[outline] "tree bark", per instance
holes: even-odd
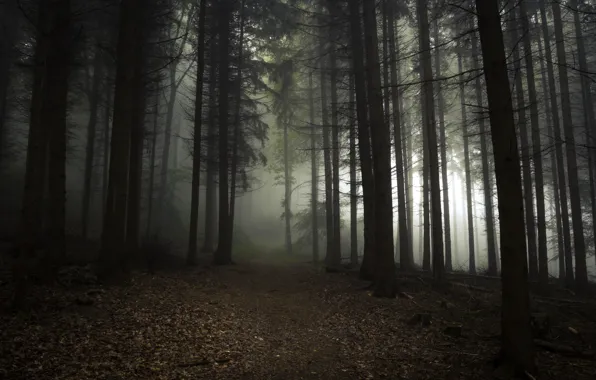
[[[539,1],[542,29],[547,67],[548,81],[548,85],[550,89],[550,109],[552,116],[555,144],[556,161],[558,185],[557,191],[559,192],[560,202],[561,217],[564,240],[564,255],[558,259],[565,261],[561,264],[565,265],[564,278],[567,287],[572,287],[574,282],[574,277],[572,261],[571,240],[567,196],[567,179],[565,174],[560,122],[559,117],[559,112],[557,103],[555,78],[553,65],[549,30],[546,13],[545,1]]]
[[[233,8],[231,0],[223,0],[218,3],[219,15],[218,20],[219,28],[219,105],[218,109],[219,123],[219,216],[218,248],[214,256],[214,262],[219,265],[232,264],[231,251],[231,237],[229,234],[229,205],[228,200],[229,196],[228,165],[228,136],[229,86],[229,60],[230,26]]]
[[[417,8],[418,24],[420,35],[419,46],[423,85],[422,86],[426,114],[424,126],[426,131],[426,142],[428,154],[428,166],[431,197],[432,257],[432,265],[433,275],[435,282],[442,282],[444,278],[443,233],[441,210],[441,199],[439,173],[439,162],[437,148],[436,121],[435,120],[434,105],[432,64],[431,60],[429,27],[427,9],[427,2],[424,0],[417,0]]]
[[[538,249],[538,277],[542,289],[545,290],[548,286],[548,253],[546,227],[545,200],[542,155],[542,147],[540,133],[538,104],[536,87],[535,82],[534,63],[532,53],[531,32],[525,3],[521,1],[519,10],[523,29],[523,40],[528,88],[528,93],[530,105],[530,116],[532,137],[533,153],[533,158],[535,173],[535,178],[537,213]]]
[[[309,75],[309,119],[311,127],[310,149],[311,163],[311,203],[312,225],[312,247],[313,263],[315,264],[319,262],[319,228],[318,224],[319,220],[318,215],[318,165],[316,140],[315,115],[314,94],[312,72]]]
[[[469,145],[469,140],[465,91],[465,84],[462,78],[459,84],[459,90],[462,121],[463,146],[464,152],[464,158],[466,190],[467,218],[468,242],[469,268],[469,274],[476,274],[475,250],[474,233],[473,208],[472,189],[472,181],[470,168]],[[464,49],[460,44],[457,56],[458,60],[458,69],[459,73],[463,73],[463,63],[462,52]]]
[[[581,206],[578,175],[577,160],[575,150],[575,139],[571,114],[571,107],[564,38],[561,16],[560,6],[558,2],[553,2],[552,7],[555,31],[556,44],[558,63],[563,120],[563,127],[565,138],[566,153],[567,161],[567,173],[569,180],[569,193],[570,197],[575,257],[575,272],[576,290],[583,292],[587,289],[588,283],[585,246]],[[571,262],[567,264],[571,267]]]
[[[373,0],[365,0],[363,6],[364,31],[366,54],[366,68],[370,115],[372,145],[375,152],[373,159],[374,175],[375,249],[376,253],[375,268],[375,280],[374,296],[395,298],[396,292],[396,286],[393,238],[393,223],[392,196],[390,155],[391,147],[389,128],[385,123],[383,116],[381,83],[378,50],[377,24],[375,13],[375,4]]]
[[[357,208],[358,204],[356,160],[356,131],[355,108],[354,75],[350,72],[349,83],[349,117],[349,144],[350,148],[349,153],[350,179],[350,262],[352,267],[356,268],[358,264],[358,231]]]
[[[492,189],[490,178],[488,156],[488,149],[486,140],[485,121],[483,115],[479,115],[478,123],[479,127],[480,143],[482,166],[483,178],[486,229],[487,237],[488,265],[488,274],[494,276],[497,274],[497,258],[495,248],[495,233],[492,197],[491,193]],[[483,97],[480,76],[477,76],[475,85],[476,97],[479,110],[483,110]],[[474,33],[472,40],[473,70],[479,70],[477,38],[476,34]]]
[[[527,278],[526,243],[524,231],[523,206],[519,157],[511,97],[498,2],[497,0],[476,0],[476,7],[488,97],[499,205],[499,213],[501,230],[502,264],[502,309],[501,336],[502,342],[501,359],[512,366],[520,375],[526,373],[535,374],[536,370],[530,324],[530,307]]]
[[[401,270],[407,270],[411,268],[412,264],[410,261],[409,248],[410,243],[407,223],[406,196],[404,188],[404,172],[401,123],[401,117],[399,103],[398,83],[397,72],[397,53],[396,48],[394,20],[395,14],[393,4],[390,0],[388,7],[389,23],[388,21],[390,60],[391,82],[391,93],[393,112],[394,140],[396,167],[397,184],[398,206],[398,219],[400,266]]]
[[[242,73],[243,65],[245,13],[245,1],[242,0],[240,6],[240,32],[238,45],[239,51],[237,67],[237,72],[235,94],[234,125],[231,170],[230,201],[229,222],[229,233],[231,244],[233,244],[234,234],[236,195],[236,182],[238,163],[240,158],[238,151],[240,142],[243,137],[241,129],[241,112],[242,90]],[[289,247],[290,254],[292,246],[290,223],[290,215],[286,215],[286,247]],[[287,212],[290,212],[289,207],[289,202],[288,191],[286,190],[286,205]],[[286,182],[286,189],[289,188]],[[284,147],[287,149],[287,145]]]
[[[218,50],[217,31],[217,18],[213,14],[211,22],[212,31],[210,40],[209,55],[210,64],[208,93],[209,100],[208,109],[207,148],[207,159],[206,186],[205,193],[206,197],[205,206],[205,219],[203,252],[213,252],[215,248],[215,239],[217,224],[217,194],[216,190],[217,186],[216,182],[217,170],[217,145],[218,141],[217,130],[217,77],[218,69],[217,54]]]
[[[320,70],[321,101],[323,136],[324,170],[325,198],[326,222],[326,245],[325,264],[328,269],[332,269],[333,261],[332,257],[335,246],[334,242],[333,211],[333,180],[330,146],[328,105],[327,100],[327,67],[325,58],[322,59]],[[321,57],[326,56],[325,46],[322,40],[319,45],[319,53]]]
[[[150,160],[148,188],[147,211],[146,231],[145,236],[148,240],[152,231],[153,223],[152,225],[153,215],[153,205],[155,177],[156,157],[159,113],[159,100],[160,94],[156,91],[155,98],[153,128],[151,139],[151,153]]]
[[[360,270],[360,279],[372,280],[375,266],[375,241],[374,188],[374,184],[368,116],[364,57],[364,50],[362,38],[362,28],[360,14],[359,0],[349,0],[350,37],[354,75],[354,83],[356,95],[356,102],[358,138],[358,150],[361,168],[364,223],[364,249],[362,262]]]
[[[449,202],[449,190],[447,152],[446,130],[444,112],[444,100],[440,82],[437,82],[437,106],[439,119],[440,145],[441,174],[442,182],[442,193],[444,220],[445,250],[445,268],[448,272],[452,270],[452,249]],[[438,17],[435,17],[434,25],[435,63],[435,78],[441,78],[441,59],[439,46],[439,32]]]
[[[341,215],[340,202],[340,190],[339,186],[340,182],[339,163],[340,152],[339,135],[338,106],[337,84],[338,80],[338,72],[336,55],[339,17],[338,16],[339,11],[336,7],[336,1],[332,0],[328,0],[328,7],[331,18],[330,36],[331,42],[329,54],[330,75],[331,115],[332,123],[331,127],[332,131],[331,141],[332,155],[332,178],[333,194],[332,198],[333,204],[333,250],[330,263],[332,268],[337,268],[341,266],[341,238],[340,219]]]
[[[532,184],[530,151],[526,115],[526,107],[522,77],[519,40],[518,26],[515,9],[511,9],[510,16],[510,47],[513,51],[513,63],[515,75],[516,103],[518,116],[517,125],[521,146],[521,159],[523,186],[524,202],[525,222],[527,237],[529,279],[535,282],[538,278],[538,265],[536,239],[536,233]],[[530,53],[524,52],[524,56]]]
[[[82,207],[82,215],[81,219],[82,237],[87,239],[88,235],[89,217],[89,212],[91,204],[92,192],[91,186],[93,175],[93,165],[95,154],[96,133],[99,109],[100,92],[103,73],[103,61],[101,51],[97,46],[94,50],[93,69],[93,77],[92,86],[89,93],[89,119],[87,129],[86,149],[84,183]]]
[[[202,120],[203,102],[203,81],[205,61],[205,36],[206,4],[207,0],[200,0],[199,8],[198,23],[197,58],[197,69],[195,87],[194,118],[193,141],[193,157],[191,193],[190,227],[188,248],[186,260],[188,265],[196,265],[197,261],[197,253],[199,201],[199,192],[201,165]]]
[[[589,70],[580,19],[580,14],[577,0],[570,0],[568,5],[573,11],[575,35],[577,43],[579,66],[581,74],[581,81],[583,108],[586,124],[585,128],[588,136],[588,144],[591,148],[588,149],[590,191],[590,199],[591,203],[593,236],[596,237],[596,212],[595,175],[594,171],[596,168],[596,152],[594,148],[596,139],[596,122],[591,87],[591,78],[588,76]],[[577,265],[578,256],[576,256],[576,267],[577,275],[583,276],[582,270],[585,264]]]
[[[114,111],[111,142],[109,180],[102,238],[102,253],[100,257],[101,275],[109,275],[116,271],[125,269],[123,265],[126,260],[125,244],[126,230],[126,213],[128,197],[128,167],[130,152],[131,132],[134,119],[137,76],[140,74],[135,63],[136,50],[130,48],[138,43],[137,38],[139,34],[139,8],[143,5],[141,0],[123,0],[120,4],[120,20],[117,50],[116,84],[114,98]]]

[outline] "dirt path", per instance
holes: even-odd
[[[375,299],[362,289],[366,284],[347,274],[326,274],[306,264],[266,263],[255,261],[228,267],[211,267],[177,273],[137,274],[130,285],[105,288],[89,294],[89,287],[71,291],[46,290],[37,310],[26,315],[0,315],[0,378],[13,379],[260,379],[442,379],[508,378],[494,374],[489,362],[497,347],[497,340],[478,339],[478,335],[489,336],[498,326],[498,310],[486,308],[473,312],[475,320],[464,326],[462,337],[446,335],[444,328],[463,318],[458,312],[466,307],[445,305],[442,296],[409,286],[408,291],[415,297],[390,300]],[[551,367],[540,378],[574,379],[593,378],[586,362],[570,362],[563,366],[553,367],[553,357],[543,355],[538,359]],[[413,326],[408,323],[413,314],[422,312],[433,313],[432,326]]]

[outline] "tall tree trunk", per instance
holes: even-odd
[[[463,142],[465,174],[466,190],[467,218],[468,240],[469,268],[469,274],[476,274],[475,250],[474,235],[473,207],[472,190],[472,181],[470,168],[469,145],[469,140],[465,91],[465,84],[463,80],[461,80],[459,86],[460,106],[461,106]],[[458,62],[458,69],[459,73],[463,73],[463,63],[462,52],[464,49],[460,44],[457,56]]]
[[[356,158],[356,131],[355,108],[354,74],[350,72],[349,83],[349,116],[349,144],[350,148],[349,153],[350,179],[350,262],[352,267],[356,268],[358,264],[358,223],[357,208],[358,204]]]
[[[364,249],[362,262],[360,270],[360,278],[367,280],[372,280],[375,266],[375,241],[374,188],[374,183],[368,117],[363,40],[362,42],[362,28],[360,14],[359,0],[349,0],[350,37],[354,75],[354,83],[356,95],[356,105],[358,128],[358,150],[361,168],[364,223]]]
[[[140,233],[140,218],[142,186],[141,184],[142,174],[145,112],[146,104],[146,90],[144,80],[144,42],[138,42],[136,46],[136,63],[139,74],[136,78],[135,108],[131,130],[130,152],[128,178],[128,188],[129,196],[127,206],[127,214],[126,243],[128,252],[133,253],[138,252]],[[128,262],[125,262],[126,270],[130,269]],[[144,41],[144,36],[137,41]]]
[[[135,63],[136,51],[129,47],[137,45],[139,14],[139,9],[143,5],[141,0],[123,0],[120,4],[120,20],[117,50],[116,84],[114,98],[114,111],[111,142],[109,180],[102,238],[101,271],[103,275],[108,275],[112,272],[125,269],[123,265],[126,260],[125,244],[126,230],[126,214],[128,195],[128,166],[130,153],[131,133],[136,105],[135,99],[137,95],[136,77],[140,74]]]
[[[572,263],[571,238],[569,220],[567,196],[567,179],[565,174],[560,122],[559,117],[559,112],[557,103],[555,78],[553,65],[549,30],[546,13],[545,1],[539,1],[542,29],[547,67],[548,81],[548,86],[550,90],[550,111],[552,115],[554,133],[558,187],[556,190],[559,194],[562,226],[564,241],[564,255],[558,259],[565,261],[561,264],[565,265],[564,277],[567,286],[572,288],[574,281],[573,267]]]
[[[448,272],[452,270],[452,258],[451,235],[449,200],[449,189],[448,172],[446,132],[444,112],[444,100],[441,87],[441,83],[437,81],[437,105],[439,120],[441,169],[443,203],[444,221],[445,247],[445,268]],[[435,61],[435,77],[441,78],[441,59],[439,46],[439,32],[438,17],[435,17],[434,27]]]
[[[292,246],[291,223],[292,214],[291,210],[292,180],[292,171],[291,167],[292,165],[290,157],[289,136],[289,125],[288,127],[289,120],[283,120],[283,127],[284,161],[284,210],[285,232],[285,245],[286,253],[292,255]]]
[[[432,66],[430,48],[430,41],[427,4],[425,0],[417,0],[417,8],[418,24],[420,35],[419,45],[421,70],[422,74],[424,101],[426,113],[424,126],[426,131],[426,142],[428,153],[428,164],[431,199],[432,231],[432,262],[433,276],[436,282],[443,282],[444,274],[443,239],[443,232],[441,212],[441,201],[439,171],[439,162],[437,148],[436,124],[434,110],[433,81]]]
[[[319,262],[319,228],[318,224],[319,220],[318,215],[318,168],[316,136],[315,119],[315,115],[314,94],[312,72],[309,75],[309,120],[311,128],[310,148],[311,162],[311,203],[312,225],[312,247],[313,263],[316,264]]]
[[[569,179],[569,189],[575,253],[575,273],[576,289],[583,292],[587,289],[588,283],[585,246],[579,186],[577,162],[575,148],[575,139],[571,115],[571,108],[567,69],[566,57],[560,7],[559,2],[553,2],[552,7],[555,30],[556,46],[557,52],[563,120],[563,128],[566,142],[567,172]],[[571,267],[571,262],[567,264]]]
[[[156,91],[155,98],[153,126],[153,129],[151,137],[151,151],[150,160],[148,188],[147,211],[146,231],[145,236],[148,239],[151,233],[153,225],[152,221],[153,219],[153,205],[155,177],[156,155],[159,113],[159,101],[160,95],[158,91]]]
[[[591,87],[591,78],[588,76],[589,70],[586,57],[586,52],[580,19],[580,13],[578,9],[578,0],[570,0],[568,6],[573,10],[575,35],[577,43],[579,66],[581,74],[581,85],[582,91],[583,109],[586,121],[586,130],[588,138],[588,144],[591,148],[588,153],[590,166],[589,170],[590,190],[590,196],[592,216],[592,225],[595,238],[596,236],[596,203],[595,184],[596,154],[596,150],[592,148],[595,146],[596,138],[596,122]],[[576,271],[583,271],[583,264],[578,267],[576,263]]]
[[[230,26],[233,10],[231,0],[223,0],[218,3],[219,13],[218,21],[219,25],[219,105],[218,111],[219,121],[219,218],[218,247],[214,259],[215,263],[220,265],[231,264],[232,260],[231,255],[231,237],[229,234],[229,207],[228,198],[229,194],[228,173],[228,134],[229,82],[229,55],[230,33]]]
[[[487,238],[488,264],[488,274],[493,276],[497,274],[497,258],[495,248],[495,233],[492,198],[492,187],[490,181],[490,172],[488,156],[488,149],[486,140],[485,121],[484,117],[480,114],[478,119],[483,178],[486,228]],[[479,70],[479,64],[477,35],[474,33],[472,40],[473,70]],[[483,94],[480,79],[477,75],[475,84],[476,98],[479,111],[483,110]]]
[[[321,104],[323,131],[324,174],[325,192],[326,228],[326,249],[325,264],[328,269],[331,269],[333,265],[332,257],[334,249],[333,209],[333,197],[332,168],[330,147],[328,106],[327,99],[327,63],[325,58],[323,58],[320,68]],[[325,47],[324,40],[319,43],[319,54],[323,57],[327,54]]]
[[[559,275],[559,280],[564,280],[565,275],[564,242],[564,236],[561,219],[561,209],[559,192],[558,175],[556,157],[556,153],[550,152],[550,160],[552,181],[552,191],[555,204],[550,206],[554,208],[554,214],[556,226],[556,235],[557,240],[556,249],[558,259]],[[552,139],[553,133],[552,121],[553,117],[551,112],[549,87],[547,82],[545,65],[540,34],[536,34],[539,52],[539,57],[541,72],[541,82],[543,90],[543,94],[546,119],[547,135]]]
[[[230,204],[229,219],[229,233],[231,244],[233,244],[234,236],[235,210],[236,200],[236,183],[238,163],[240,158],[238,152],[240,142],[243,138],[241,128],[241,112],[242,90],[242,83],[243,79],[242,74],[243,65],[245,13],[245,0],[242,0],[240,6],[240,32],[238,45],[239,49],[237,68],[236,86],[235,91],[236,95],[234,117],[233,146],[231,168]],[[290,216],[286,214],[286,245],[290,249],[289,253],[291,253],[291,230],[289,224]],[[286,201],[286,206],[289,212],[289,201]]]
[[[70,0],[54,0],[49,3],[51,28],[49,32],[52,46],[46,58],[47,72],[41,120],[51,128],[48,134],[49,156],[49,198],[50,202],[49,213],[48,233],[49,245],[46,254],[46,268],[56,269],[65,254],[65,218],[66,196],[66,131],[68,99],[68,81],[70,70],[71,46],[72,46],[70,33],[71,21],[71,5]]]
[[[108,81],[106,85],[106,101],[104,117],[103,142],[103,156],[102,179],[102,210],[105,210],[107,206],[107,198],[109,182],[109,170],[110,148],[110,131],[112,111],[112,100],[113,88]]]
[[[329,54],[330,75],[331,115],[332,123],[331,127],[332,131],[332,166],[333,172],[332,176],[333,194],[332,198],[333,204],[333,250],[330,263],[332,268],[337,268],[341,266],[341,238],[340,219],[341,215],[340,202],[340,173],[339,160],[340,154],[338,113],[337,76],[338,72],[336,55],[338,31],[340,21],[338,16],[339,12],[335,5],[337,2],[333,0],[328,0],[328,7],[331,17],[331,26],[330,30],[331,42]]]
[[[393,4],[390,0],[388,7],[389,23],[388,21],[391,78],[391,93],[393,112],[394,140],[395,152],[397,183],[398,207],[399,246],[400,258],[400,269],[405,270],[411,269],[412,263],[410,262],[409,247],[409,237],[407,219],[406,203],[407,201],[404,188],[404,172],[401,123],[401,117],[399,103],[397,68],[397,53],[396,48],[394,20],[395,14]]]
[[[218,65],[217,58],[218,44],[216,30],[217,32],[217,17],[212,16],[211,27],[212,31],[210,40],[209,55],[210,64],[208,93],[209,101],[208,108],[207,149],[207,159],[206,186],[205,193],[206,197],[205,204],[205,219],[203,252],[213,252],[215,248],[215,239],[217,224],[217,194],[216,190],[217,186],[216,182],[217,170],[217,144],[218,140],[216,124],[217,124],[217,81]]]
[[[99,109],[101,82],[103,74],[103,62],[101,50],[95,47],[93,65],[93,80],[89,95],[89,119],[87,129],[86,149],[84,183],[82,207],[82,218],[81,222],[83,238],[87,238],[88,234],[89,218],[89,213],[91,202],[91,184],[93,176],[93,165],[95,153],[96,131]]]
[[[531,33],[525,2],[520,2],[520,15],[523,28],[523,32],[524,55],[525,59],[528,88],[533,151],[533,158],[535,173],[535,178],[537,213],[538,247],[538,268],[539,280],[542,288],[545,289],[548,285],[548,253],[546,227],[545,201],[543,171],[542,154],[542,147],[540,133],[539,116],[537,96],[535,81],[534,65],[532,55]]]
[[[5,0],[0,6],[0,25],[2,25],[2,31],[0,39],[0,162],[6,158],[6,124],[9,111],[9,101],[8,94],[11,77],[11,68],[14,62],[16,49],[15,44],[20,39],[20,29],[18,13],[19,13],[19,0]]]
[[[381,83],[378,50],[377,24],[375,13],[375,5],[373,1],[364,1],[363,8],[364,30],[366,54],[366,69],[369,100],[372,145],[375,152],[373,157],[375,208],[375,249],[376,253],[375,268],[375,282],[374,295],[380,297],[395,297],[396,289],[393,237],[393,221],[390,153],[391,147],[389,128],[385,123],[383,117]]]
[[[205,36],[206,4],[207,0],[200,0],[198,20],[197,63],[197,69],[195,87],[194,118],[193,141],[193,153],[191,196],[190,224],[189,239],[187,255],[187,265],[196,265],[197,261],[197,252],[199,201],[199,191],[201,166],[201,149],[202,127],[203,95],[203,80],[205,61]]]
[[[524,202],[525,222],[527,237],[529,279],[535,282],[538,278],[538,265],[536,239],[536,233],[534,211],[534,206],[532,185],[530,152],[526,114],[526,105],[525,101],[521,67],[519,39],[518,26],[515,9],[512,9],[510,13],[510,48],[513,49],[513,63],[515,75],[516,103],[518,116],[517,125],[521,146],[521,159],[523,186]],[[530,52],[524,52],[524,56],[532,53]]]
[[[523,201],[521,187],[520,164],[507,68],[498,2],[497,0],[476,0],[476,4],[488,98],[498,195],[501,232],[502,262],[502,338],[501,358],[504,362],[511,365],[520,374],[528,373],[535,374],[534,351],[530,323],[530,312],[529,291],[527,281],[526,241],[524,232]]]

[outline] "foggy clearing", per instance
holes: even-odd
[[[596,2],[589,0],[454,0],[1,0],[0,9],[0,378],[12,379],[595,379],[596,375],[596,153],[595,144]]]

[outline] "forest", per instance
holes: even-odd
[[[596,0],[0,0],[0,378],[5,379],[582,379],[596,379],[596,142]]]

